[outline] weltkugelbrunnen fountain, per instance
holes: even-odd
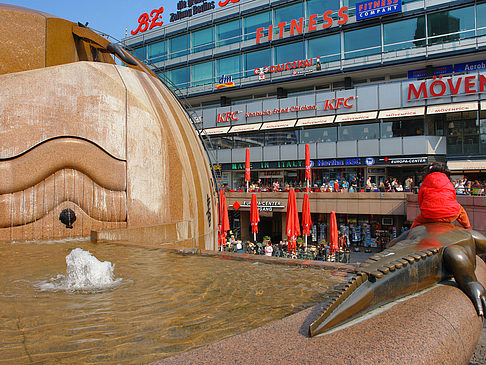
[[[360,278],[327,292],[354,268],[329,264],[332,270],[311,269],[306,262],[286,261],[300,266],[262,264],[248,260],[234,261],[238,254],[213,254],[217,247],[216,191],[206,154],[188,115],[173,94],[146,66],[122,48],[82,25],[36,11],[0,4],[0,365],[14,363],[145,363],[161,359],[161,363],[356,364],[467,364],[483,327],[471,300],[453,282],[433,284],[424,291],[390,303],[352,321],[311,338],[309,328],[341,303],[350,303],[346,295],[364,282],[372,288],[380,277],[405,265],[411,274],[420,266],[412,263],[434,257],[440,266],[438,250],[419,253],[401,266],[393,262],[368,274],[364,265],[354,270]],[[224,260],[202,255],[180,254],[158,248],[181,249],[191,253],[205,251]],[[476,273],[481,284],[486,282],[486,267],[478,258]],[[368,266],[384,258],[376,256]]]
[[[267,266],[191,255],[187,256],[150,248],[181,248],[216,250],[217,238],[216,195],[206,154],[189,117],[170,90],[146,67],[123,49],[83,26],[37,11],[0,4],[0,363],[145,363],[200,346],[283,317],[316,302],[331,285],[343,280],[322,270],[303,270],[280,266],[269,271]]]

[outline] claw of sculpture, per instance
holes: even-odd
[[[486,252],[486,237],[473,230],[467,230],[455,225],[447,223],[432,223],[417,227],[403,234],[391,242],[389,248],[371,257],[360,265],[351,279],[339,288],[337,295],[333,297],[319,318],[310,325],[310,335],[314,336],[327,331],[352,320],[384,304],[414,293],[431,286],[441,281],[454,277],[459,288],[471,299],[479,316],[484,316],[486,308],[486,290],[477,280],[475,273],[475,259],[476,253]]]

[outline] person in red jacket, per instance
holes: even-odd
[[[465,229],[472,229],[469,219],[465,210],[456,200],[456,191],[450,180],[450,172],[446,166],[442,163],[435,162],[427,167],[427,174],[420,187],[418,195],[419,206],[421,213],[415,219],[411,228],[427,223],[438,222],[445,222],[450,223],[457,220]]]

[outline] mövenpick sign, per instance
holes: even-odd
[[[447,78],[443,78],[442,75],[433,77],[433,81],[427,85],[427,80],[423,80],[417,87],[415,83],[408,83],[408,101],[415,100],[439,97],[446,95],[472,94],[485,92],[486,78],[483,74],[475,74],[477,75],[463,76],[459,76],[454,79],[451,77]]]

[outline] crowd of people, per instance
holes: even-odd
[[[396,178],[391,177],[382,181],[377,184],[369,177],[364,184],[355,177],[348,181],[345,179],[332,179],[321,184],[313,184],[310,188],[310,192],[407,192],[417,193],[420,185],[416,183],[412,177],[408,177],[402,181]],[[249,185],[249,192],[288,192],[292,187],[298,192],[302,192],[306,191],[306,182],[281,183],[276,180],[270,183],[263,183],[261,178]],[[470,180],[463,178],[464,179],[451,180],[454,186],[458,195],[485,195],[485,191],[486,181]],[[231,189],[226,186],[226,190],[230,192],[238,191],[241,192],[245,191],[245,187],[241,186],[238,190]]]
[[[225,242],[222,249],[227,252],[231,252],[270,256],[292,258],[299,259],[329,261],[349,262],[350,252],[348,244],[343,235],[339,232],[338,244],[338,248],[333,250],[327,242],[323,242],[317,245],[308,245],[306,249],[303,239],[299,237],[296,243],[296,250],[290,250],[288,240],[283,240],[278,243],[273,244],[268,236],[264,237],[263,242],[257,242],[236,240],[233,234]]]

